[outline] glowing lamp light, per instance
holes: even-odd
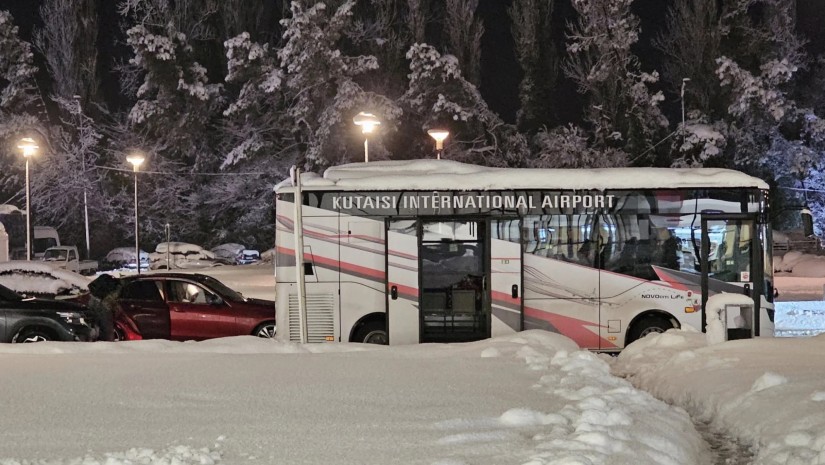
[[[436,142],[437,159],[440,159],[443,149],[443,142],[449,135],[449,131],[442,129],[438,129],[434,128],[427,130],[428,133]]]
[[[364,146],[365,162],[369,162],[369,140],[368,135],[372,133],[376,127],[381,124],[380,120],[373,114],[368,112],[360,112],[353,118],[353,122],[358,126],[360,126],[365,137]]]
[[[381,124],[381,122],[374,114],[367,112],[359,112],[353,119],[354,123],[362,128],[362,133],[369,134],[373,132],[375,128]]]
[[[137,171],[138,167],[143,163],[145,159],[142,155],[138,154],[134,154],[127,157],[127,162],[133,165],[134,170]]]
[[[36,154],[39,147],[33,139],[28,137],[20,140],[17,147],[22,151],[23,155],[27,158]]]

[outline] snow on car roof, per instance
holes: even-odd
[[[30,261],[12,261],[0,263],[0,284],[19,293],[52,295],[75,294],[87,290],[91,279],[76,273],[56,268],[44,262]]]
[[[112,262],[124,262],[134,260],[135,254],[135,249],[132,245],[132,247],[120,247],[113,249],[106,254],[105,260]],[[140,251],[141,258],[149,256],[147,251],[141,250]]]
[[[629,189],[642,187],[654,189],[702,187],[747,187],[769,189],[765,181],[734,170],[715,168],[625,168],[569,169],[497,168],[462,163],[449,160],[426,159],[428,160],[381,161],[366,163],[354,163],[331,167],[320,177],[314,173],[302,173],[302,186],[309,188],[337,187],[344,190],[465,190],[560,189]],[[275,187],[290,187],[290,182],[286,181]]]

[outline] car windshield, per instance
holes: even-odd
[[[67,256],[67,250],[59,249],[50,249],[45,252],[43,259],[46,260],[65,260]]]
[[[7,301],[18,301],[23,299],[23,297],[11,290],[1,285],[0,286],[0,299]]]
[[[220,295],[226,300],[233,301],[245,301],[244,297],[239,293],[229,288],[225,285],[216,279],[209,276],[202,275],[201,282],[211,288]]]

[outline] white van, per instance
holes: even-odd
[[[58,233],[56,229],[52,227],[42,226],[34,226],[32,234],[33,238],[32,251],[33,257],[38,259],[42,258],[46,249],[61,245]]]

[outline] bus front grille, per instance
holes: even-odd
[[[325,342],[334,340],[334,294],[311,294],[306,296],[306,313],[308,342],[313,343]],[[295,293],[289,296],[289,340],[292,342],[300,342],[300,317],[298,296]]]

